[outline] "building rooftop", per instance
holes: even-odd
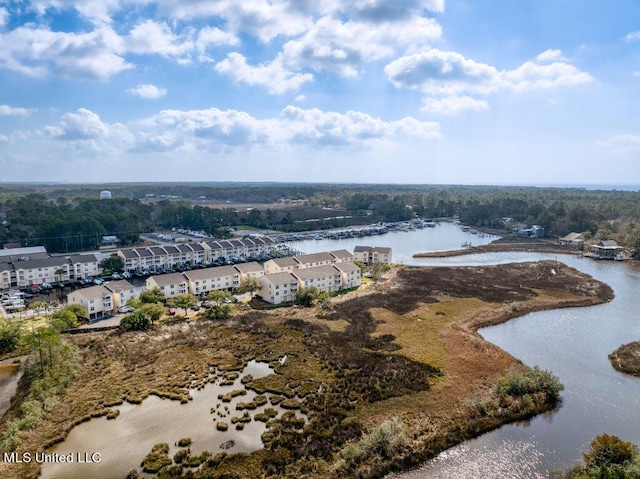
[[[297,266],[301,264],[292,257],[282,257],[280,258],[275,258],[268,261],[273,261],[277,266],[282,267]]]
[[[207,280],[213,278],[218,278],[222,277],[235,276],[239,274],[237,270],[232,266],[220,266],[218,267],[213,267],[209,268],[199,269],[188,271],[184,273],[185,277],[192,281],[196,281]]]
[[[254,261],[252,262],[235,264],[234,267],[239,271],[242,273],[252,273],[259,272],[263,271],[263,266],[258,263]]]
[[[116,281],[112,281],[105,284],[104,285],[107,289],[115,293],[121,292],[121,291],[134,289],[136,287],[130,283],[126,280],[120,280]]]
[[[47,249],[43,246],[36,246],[34,247],[24,247],[16,248],[0,249],[0,257],[9,256],[28,256],[31,254],[47,254]]]
[[[279,273],[275,273],[263,276],[262,278],[266,279],[273,284],[285,284],[298,283],[297,279],[292,273],[288,272],[281,272]]]
[[[95,285],[97,286],[93,286],[86,288],[77,290],[70,294],[75,294],[80,295],[87,299],[101,299],[106,296],[111,296],[111,292],[105,286],[99,285]]]
[[[146,281],[152,280],[159,286],[166,286],[174,284],[179,284],[186,283],[187,279],[183,273],[169,273],[171,274],[156,275],[149,277]]]
[[[330,251],[331,256],[332,255],[336,258],[341,260],[345,259],[349,259],[353,257],[353,254],[348,251],[344,249],[340,250]]]
[[[293,272],[294,275],[304,281],[321,277],[334,276],[341,274],[333,265],[323,265],[309,268],[299,269]]]
[[[15,261],[13,264],[16,270],[23,269],[28,269],[60,266],[69,265],[70,261],[66,258],[62,257],[53,257],[51,258],[35,259],[27,261]]]
[[[336,259],[331,253],[325,252],[321,252],[319,253],[305,254],[294,257],[296,261],[302,264],[306,264],[322,262],[332,262]]]

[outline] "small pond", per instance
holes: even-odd
[[[267,376],[275,372],[268,364],[250,361],[232,385],[221,386],[218,381],[209,384],[200,390],[190,390],[193,399],[185,404],[173,400],[150,396],[139,405],[125,403],[117,407],[121,414],[114,420],[108,420],[103,416],[74,427],[65,440],[47,451],[62,454],[85,455],[100,454],[100,463],[46,463],[42,465],[41,477],[48,479],[79,479],[83,478],[101,479],[124,478],[131,469],[139,469],[142,460],[155,444],[165,442],[171,446],[169,457],[173,456],[178,449],[175,443],[183,438],[191,438],[191,453],[195,455],[207,450],[214,455],[223,450],[230,453],[255,451],[263,447],[261,436],[266,429],[265,423],[256,420],[246,423],[243,430],[238,431],[231,422],[231,417],[243,415],[244,411],[236,411],[236,405],[240,402],[250,402],[257,394],[249,389],[245,395],[235,397],[229,402],[223,402],[217,397],[244,388],[241,382],[242,377],[250,374],[255,379]],[[268,408],[274,408],[280,416],[284,410],[269,403],[248,412],[252,417]],[[229,425],[228,431],[218,431],[216,425],[221,420]]]
[[[0,418],[4,414],[11,404],[11,400],[16,392],[19,380],[22,374],[20,367],[20,358],[13,358],[0,361]]]

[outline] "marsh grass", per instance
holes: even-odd
[[[268,362],[276,372],[263,378],[241,378],[244,388],[260,394],[271,393],[270,404],[298,405],[307,418],[303,420],[290,410],[275,418],[267,410],[253,419],[268,422],[263,437],[265,448],[248,455],[221,453],[207,457],[197,472],[201,477],[277,478],[381,477],[392,468],[409,467],[456,443],[507,422],[526,417],[532,401],[535,413],[549,408],[545,394],[527,392],[514,396],[507,394],[509,407],[502,406],[496,383],[507,371],[527,369],[491,345],[482,346],[474,332],[481,324],[504,320],[515,312],[504,312],[502,305],[511,301],[521,302],[524,310],[558,304],[565,299],[543,298],[544,288],[534,290],[537,276],[544,283],[547,269],[508,265],[471,273],[467,270],[400,268],[394,283],[380,283],[364,295],[359,292],[332,299],[330,310],[290,308],[261,312],[245,311],[225,321],[180,321],[142,333],[95,333],[69,338],[78,348],[77,375],[71,386],[57,393],[57,402],[38,421],[39,427],[20,434],[22,450],[36,450],[64,437],[75,424],[106,413],[123,401],[138,402],[153,394],[188,402],[190,388],[201,387],[208,382],[234,381],[250,360]],[[598,285],[557,268],[557,276],[552,277],[554,292],[566,287],[574,301],[579,293],[589,300],[603,291]],[[10,466],[3,478],[33,478],[38,475],[35,466]],[[170,464],[160,471],[159,477],[186,472]],[[523,281],[512,295],[509,290],[509,281]],[[215,419],[211,426],[230,428],[228,423]],[[229,410],[221,405],[213,409],[232,418]],[[503,390],[515,394],[511,379]],[[245,424],[244,413],[236,422],[236,426]],[[482,398],[482,405],[472,402],[473,397]]]

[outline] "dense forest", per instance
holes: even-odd
[[[529,225],[540,224],[550,237],[559,237],[573,231],[583,232],[590,238],[613,239],[631,248],[640,249],[640,192],[564,188],[417,185],[386,185],[242,183],[172,183],[142,184],[87,185],[1,185],[0,193],[0,244],[17,243],[23,246],[45,245],[50,252],[66,252],[93,249],[99,245],[103,235],[116,235],[122,245],[137,243],[140,234],[158,229],[185,228],[204,231],[219,237],[227,236],[231,227],[247,226],[285,231],[312,230],[378,222],[408,220],[415,216],[434,218],[458,216],[463,223],[484,228],[500,228],[504,217]],[[113,200],[99,200],[99,192],[105,189],[112,191]]]

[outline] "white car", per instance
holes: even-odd
[[[133,312],[134,309],[132,307],[128,306],[121,306],[118,310],[119,313],[128,313]]]

